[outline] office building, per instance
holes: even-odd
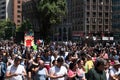
[[[112,26],[113,32],[120,32],[120,0],[112,0]]]
[[[102,32],[110,32],[111,31],[112,21],[111,23],[112,17],[112,4],[111,0],[86,0],[85,5],[85,32],[89,33],[93,32],[91,33]]]
[[[10,19],[11,21],[12,17],[12,0],[0,0],[0,20],[5,20]]]
[[[24,0],[0,0],[0,20],[7,20],[8,19],[15,23],[16,26],[21,26],[22,20],[22,1]]]
[[[24,0],[13,0],[13,20],[16,26],[17,27],[21,26],[22,20],[22,1]]]

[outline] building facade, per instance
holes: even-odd
[[[77,35],[78,36],[83,35],[83,32],[85,35],[89,35],[91,33],[107,33],[111,32],[112,22],[112,1],[110,0],[72,0],[72,24],[73,36]]]
[[[110,32],[111,31],[112,23],[112,1],[110,0],[85,0],[85,28],[84,29],[85,33],[91,33],[104,32],[102,33],[106,32]]]
[[[79,39],[82,35],[84,32],[84,22],[85,20],[84,16],[85,18],[84,10],[85,12],[84,6],[85,8],[84,1],[85,0],[71,0],[72,5],[70,6],[72,6],[71,11],[72,9],[71,13],[72,11],[71,17],[72,15],[72,22],[71,20],[72,24],[72,35],[73,39],[76,38],[78,38]]]
[[[5,20],[9,19],[12,20],[12,0],[0,0],[0,20]]]
[[[114,32],[120,32],[120,0],[112,0],[112,27]]]
[[[20,26],[22,22],[22,1],[24,0],[0,0],[0,20],[5,20],[9,19],[14,22],[16,26]]]
[[[71,10],[72,6],[72,0],[66,0],[66,8],[67,8],[66,12],[66,16],[62,18],[62,22],[60,24],[56,25],[52,28],[54,28],[53,32],[54,30],[54,35],[53,35],[55,39],[53,40],[62,41],[67,41],[72,39],[72,15],[71,17],[72,13],[72,8]]]
[[[13,0],[13,20],[16,26],[16,27],[21,26],[22,20],[22,1],[24,0]]]

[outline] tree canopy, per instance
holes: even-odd
[[[8,19],[6,20],[1,20],[0,23],[0,34],[1,38],[9,39],[10,37],[14,36],[15,32],[15,28],[16,30],[14,23]]]
[[[42,21],[46,19],[46,18],[50,20],[47,20],[51,23],[49,24],[56,24],[60,22],[61,20],[61,16],[62,18],[64,14],[65,16],[66,8],[66,4],[65,0],[40,0],[37,6],[38,12],[40,12],[40,13],[42,17],[41,16]]]
[[[17,32],[23,32],[30,31],[32,28],[32,26],[29,20],[23,20],[23,21],[20,27],[18,27]]]
[[[40,31],[43,37],[44,38],[48,37],[50,35],[50,31],[51,25],[55,24],[59,24],[61,21],[63,16],[65,16],[66,12],[66,0],[38,0],[37,4],[35,1],[36,0],[32,0],[34,4],[35,6],[36,4],[36,8],[37,14],[39,17],[37,17],[39,21],[37,22],[40,22],[41,26],[40,27],[41,30]]]

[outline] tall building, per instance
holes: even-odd
[[[0,0],[0,20],[5,20],[10,19],[11,21],[12,17],[12,0]]]
[[[110,32],[111,31],[112,21],[111,23],[112,17],[112,4],[111,0],[86,0],[85,5],[85,31],[86,33],[90,33],[105,32]]]
[[[85,18],[84,20],[85,15],[84,10],[85,12],[85,8],[83,7],[85,7],[84,2],[84,0],[71,0],[72,5],[70,6],[72,6],[71,10],[73,11],[71,11],[72,15],[71,13],[72,19],[71,23],[72,21],[72,34],[73,38],[80,38],[80,35],[81,37],[84,31],[84,24]]]
[[[16,26],[20,26],[22,22],[22,1],[24,0],[13,0],[13,20]]]
[[[110,0],[72,0],[72,22],[73,32],[73,36],[77,35],[78,36],[82,36],[84,31],[85,35],[93,33],[109,33],[111,31],[112,21],[111,22],[112,18],[112,1]]]
[[[4,20],[7,19],[5,20],[9,19],[14,22],[16,26],[20,26],[22,22],[22,1],[24,0],[0,0],[0,20]]]
[[[114,32],[120,32],[120,0],[112,0],[112,27]]]

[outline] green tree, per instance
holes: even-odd
[[[18,27],[17,31],[20,32],[24,32],[32,30],[32,26],[29,20],[24,20],[21,25],[22,26]]]
[[[37,4],[35,1],[36,0],[32,0],[34,4],[35,6],[36,4],[36,8],[37,16],[40,16],[36,18],[38,18],[38,19],[41,23],[40,22],[41,26],[40,27],[41,31],[40,31],[42,34],[44,39],[46,39],[50,34],[51,25],[60,23],[62,19],[63,15],[64,17],[66,13],[66,0],[38,0]]]
[[[10,37],[14,36],[15,32],[15,28],[16,30],[14,23],[8,19],[6,20],[1,20],[0,23],[0,34],[1,38],[10,39]]]

